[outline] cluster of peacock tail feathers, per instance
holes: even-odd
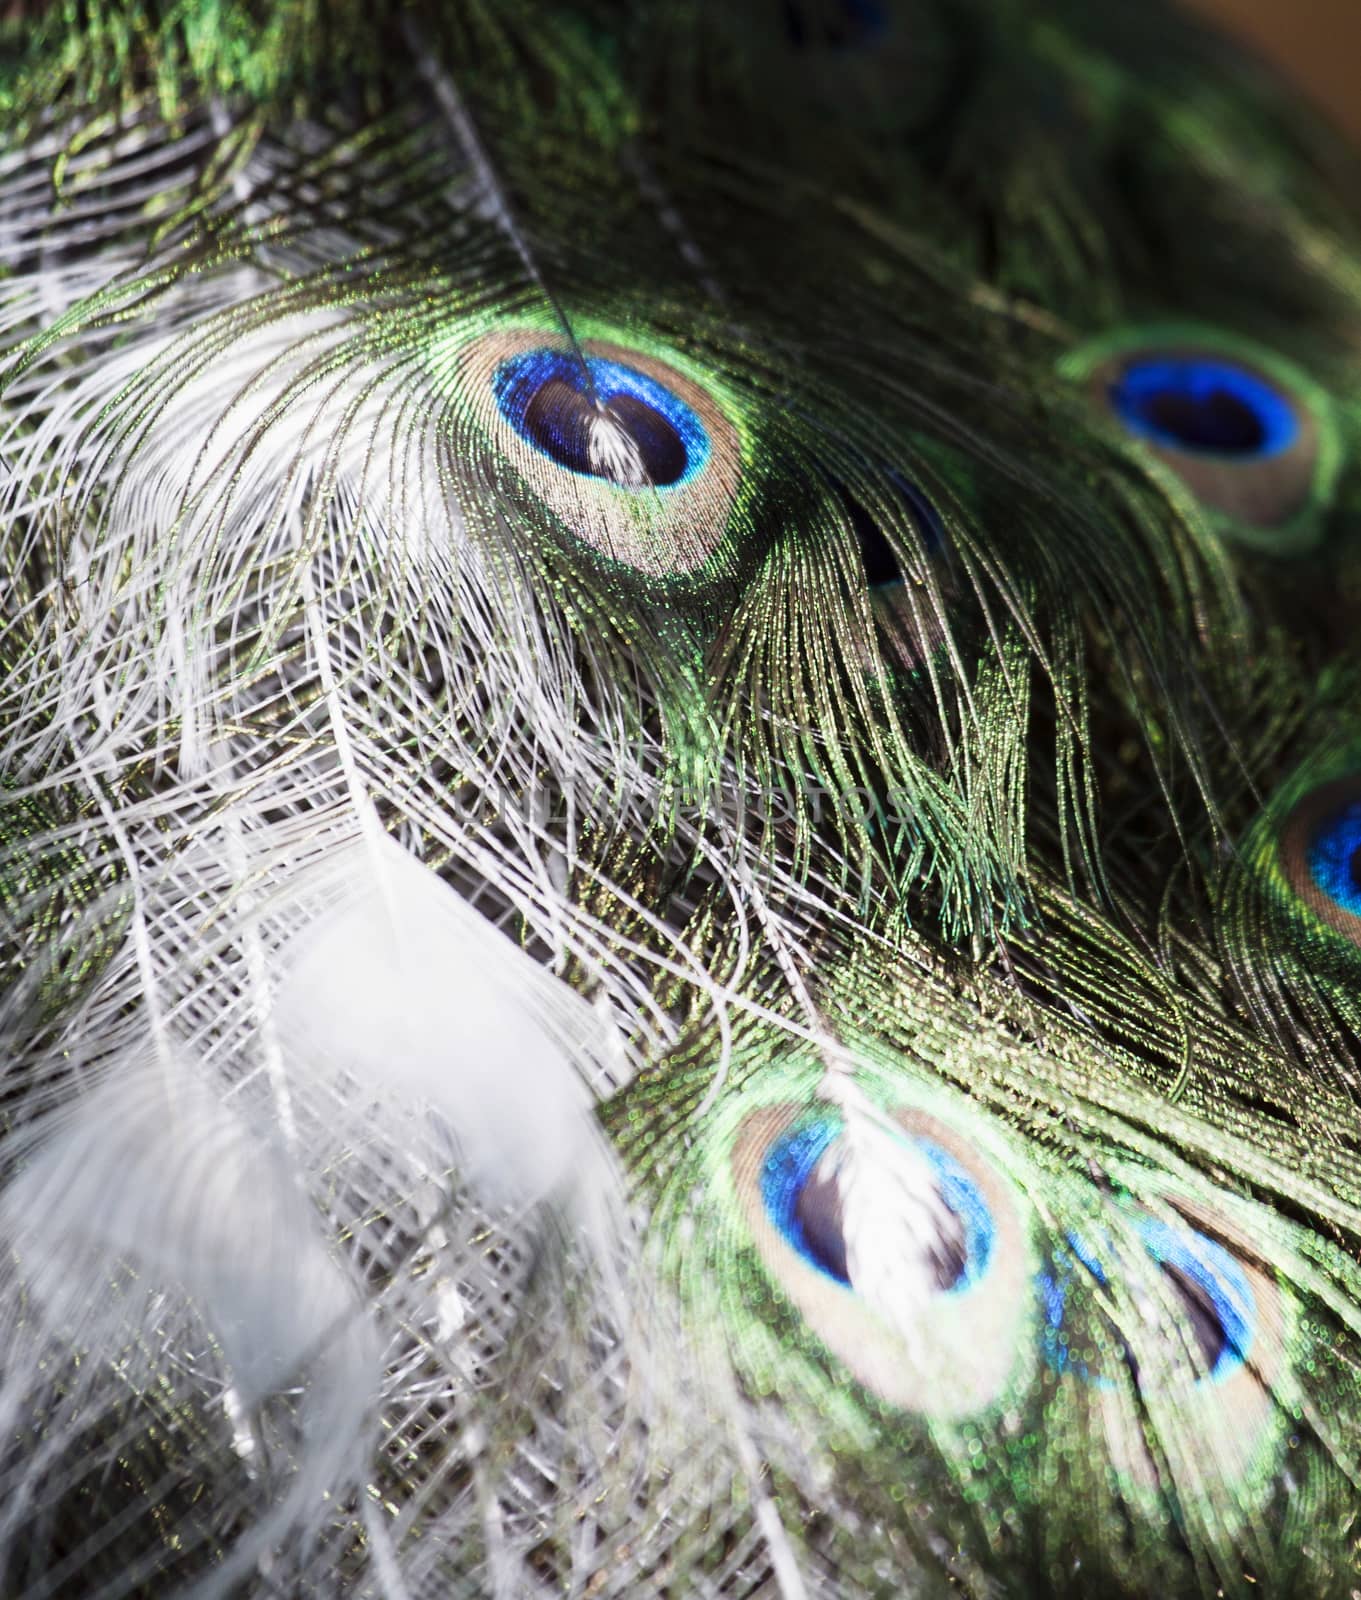
[[[820,1600],[905,1596],[1355,1599],[1361,1571],[1361,167],[1258,67],[1156,0],[57,0],[8,8],[0,32],[0,1584],[6,1600],[104,1596]]]

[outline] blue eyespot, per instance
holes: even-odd
[[[682,487],[702,472],[712,451],[708,434],[696,411],[658,381],[636,369],[605,357],[537,347],[502,360],[492,379],[493,395],[503,418],[520,437],[561,466],[580,475],[604,479],[625,488],[659,490]]]
[[[1252,1291],[1241,1265],[1225,1248],[1199,1232],[1175,1227],[1156,1218],[1142,1218],[1138,1229],[1145,1248],[1171,1282],[1185,1308],[1190,1326],[1200,1345],[1209,1379],[1220,1382],[1242,1366],[1251,1341],[1256,1308]]]
[[[1110,387],[1108,396],[1116,413],[1132,433],[1174,450],[1241,461],[1262,461],[1284,454],[1296,443],[1301,427],[1292,403],[1261,376],[1231,362],[1208,356],[1156,355],[1131,360]]]
[[[839,1284],[851,1288],[837,1176],[821,1176],[817,1170],[824,1154],[841,1134],[841,1124],[828,1118],[795,1127],[776,1141],[767,1154],[761,1174],[761,1192],[766,1211],[787,1242],[809,1263]],[[942,1293],[960,1293],[980,1282],[987,1273],[995,1242],[995,1223],[979,1185],[950,1153],[928,1138],[904,1135],[903,1142],[924,1158],[934,1174],[939,1198],[958,1226],[957,1240],[922,1239],[922,1250],[936,1265]]]
[[[1317,824],[1312,832],[1307,849],[1308,869],[1313,882],[1319,890],[1344,911],[1361,918],[1361,800],[1354,800]]]
[[[1161,467],[1174,473],[1207,514],[1207,526],[1218,536],[1274,556],[1302,555],[1326,538],[1347,448],[1330,396],[1305,371],[1295,368],[1275,350],[1251,346],[1238,336],[1209,326],[1159,324],[1119,329],[1070,352],[1060,363],[1060,371],[1083,384],[1090,404],[1161,456]]]
[[[1251,1342],[1257,1307],[1244,1269],[1227,1249],[1199,1232],[1143,1215],[1137,1222],[1138,1237],[1151,1259],[1158,1265],[1180,1303],[1190,1333],[1199,1347],[1206,1381],[1222,1381],[1242,1367]],[[1112,1377],[1094,1372],[1071,1352],[1068,1341],[1067,1318],[1069,1300],[1081,1270],[1103,1288],[1109,1283],[1108,1270],[1092,1241],[1070,1233],[1064,1250],[1056,1251],[1050,1270],[1037,1274],[1036,1283],[1045,1320],[1040,1339],[1047,1364],[1058,1373],[1068,1372],[1096,1388],[1111,1388]],[[1125,1355],[1137,1380],[1138,1372],[1130,1354]]]
[[[838,1282],[849,1286],[843,1240],[838,1251],[823,1241],[810,1242],[799,1203],[824,1153],[840,1134],[840,1125],[827,1119],[806,1124],[785,1134],[772,1145],[766,1157],[761,1174],[762,1197],[768,1214],[786,1240],[805,1260]]]

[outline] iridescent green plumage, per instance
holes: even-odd
[[[6,1270],[0,1282],[0,1566],[10,1593],[498,1594],[1348,1596],[1361,1582],[1353,1525],[1361,1502],[1361,1187],[1354,1176],[1361,904],[1361,762],[1354,720],[1361,194],[1350,160],[1253,68],[1162,6],[963,0],[503,5],[87,4],[7,24],[0,91],[0,707]]]

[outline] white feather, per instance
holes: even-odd
[[[326,1075],[346,1085],[352,1115],[387,1118],[395,1104],[437,1111],[456,1142],[462,1175],[493,1202],[523,1208],[603,1170],[601,1147],[591,1122],[589,1084],[606,1085],[609,1050],[598,1013],[515,946],[422,864],[382,837],[328,857],[323,871],[338,885],[339,900],[285,952],[276,1021],[292,1072]]]
[[[0,1392],[0,1415],[10,1424],[68,1349],[83,1358],[50,1419],[54,1436],[69,1448],[82,1414],[106,1407],[108,1367],[123,1366],[131,1383],[149,1383],[168,1355],[199,1374],[200,1385],[217,1387],[240,1435],[270,1396],[301,1387],[292,1473],[255,1500],[256,1522],[197,1594],[220,1594],[293,1525],[311,1516],[319,1495],[339,1488],[363,1466],[365,1424],[381,1371],[376,1341],[353,1285],[320,1236],[317,1219],[268,1135],[218,1104],[191,1062],[179,1061],[171,1078],[154,1056],[116,1061],[101,1084],[24,1142],[30,1147],[22,1169],[0,1197],[0,1230],[16,1263],[0,1277],[6,1369]],[[28,1515],[46,1461],[41,1455],[9,1482],[0,1547]],[[37,1308],[42,1337],[32,1325],[31,1308]]]

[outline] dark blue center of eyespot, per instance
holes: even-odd
[[[1243,1365],[1251,1340],[1256,1306],[1246,1274],[1231,1253],[1199,1231],[1180,1228],[1151,1217],[1141,1217],[1137,1225],[1143,1247],[1163,1271],[1180,1298],[1206,1364],[1206,1379],[1222,1381]],[[1056,1252],[1051,1270],[1038,1273],[1036,1282],[1046,1321],[1041,1335],[1044,1358],[1057,1373],[1068,1371],[1096,1387],[1109,1387],[1112,1379],[1095,1373],[1071,1355],[1066,1336],[1067,1305],[1078,1271],[1083,1268],[1103,1288],[1109,1276],[1096,1246],[1076,1233],[1067,1237],[1068,1252]]]
[[[839,1203],[833,1184],[809,1206],[813,1188],[823,1182],[816,1173],[821,1159],[842,1131],[839,1121],[823,1118],[799,1126],[778,1138],[769,1150],[761,1174],[762,1197],[768,1214],[784,1238],[804,1259],[830,1279],[846,1287],[852,1287],[847,1269],[845,1241],[840,1228]],[[959,1293],[979,1282],[988,1271],[996,1233],[990,1210],[977,1184],[949,1153],[929,1139],[904,1135],[904,1142],[924,1158],[931,1167],[940,1199],[962,1226],[962,1259],[942,1285],[942,1292]],[[923,1248],[929,1255],[932,1241],[923,1240]]]
[[[1131,359],[1108,391],[1113,409],[1131,432],[1168,448],[1244,461],[1267,460],[1290,449],[1299,435],[1299,419],[1290,401],[1260,376],[1230,362],[1210,357],[1160,355]]]
[[[784,0],[784,14],[788,37],[796,49],[821,47],[836,51],[855,49],[876,42],[888,28],[889,20],[887,10],[880,0]]]
[[[903,575],[892,546],[870,511],[848,492],[844,497],[851,523],[856,534],[868,585],[872,589],[886,589],[902,583]],[[896,471],[890,470],[886,477],[893,490],[904,503],[930,556],[936,556],[944,547],[944,531],[939,515],[923,492]]]
[[[1308,865],[1313,881],[1322,893],[1349,914],[1361,916],[1361,799],[1348,804],[1315,827],[1308,846]]]
[[[493,394],[501,414],[518,435],[567,470],[634,488],[663,489],[681,487],[702,471],[710,455],[709,435],[693,409],[659,382],[643,372],[606,358],[547,348],[526,350],[501,362],[493,378]],[[593,444],[604,421],[630,441],[645,482],[620,476]]]
[[[1142,1218],[1139,1229],[1144,1247],[1177,1287],[1190,1312],[1192,1324],[1207,1357],[1208,1377],[1220,1381],[1242,1366],[1251,1341],[1255,1304],[1247,1276],[1234,1256],[1222,1246],[1197,1231],[1178,1228],[1154,1217]]]

